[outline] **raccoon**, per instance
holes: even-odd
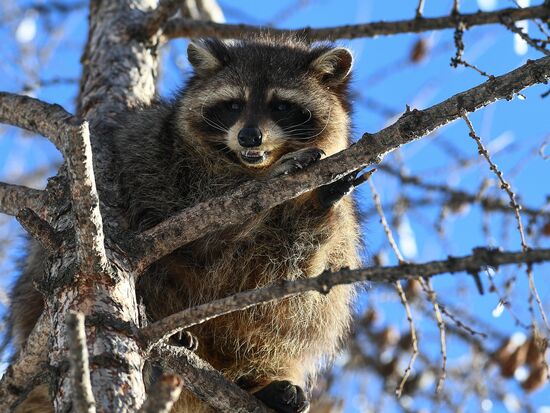
[[[150,106],[126,113],[114,138],[130,228],[136,231],[146,230],[181,210],[221,194],[249,180],[262,181],[302,169],[321,158],[345,149],[350,143],[350,105],[348,89],[353,56],[347,49],[324,44],[313,45],[296,38],[263,35],[246,40],[226,42],[210,39],[191,42],[188,47],[188,58],[194,72],[185,86],[169,101],[160,100]],[[350,191],[353,175],[260,213],[244,223],[211,233],[177,250],[153,265],[138,279],[137,290],[153,322],[176,312],[242,291],[267,286],[279,280],[292,280],[316,276],[325,271],[359,267],[359,229]],[[227,377],[255,395],[277,412],[304,412],[309,409],[308,392],[320,368],[337,353],[350,321],[350,307],[354,294],[353,287],[338,286],[325,295],[312,292],[216,318],[188,330],[199,342],[197,353]],[[14,332],[21,337],[28,335],[31,324],[23,315],[39,304],[28,302],[28,289],[22,281],[14,291]],[[183,392],[173,411],[179,413],[210,412],[209,408],[190,393]]]

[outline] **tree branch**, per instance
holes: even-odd
[[[97,191],[93,167],[92,150],[88,122],[84,121],[80,121],[67,133],[64,153],[68,168],[70,183],[72,204],[76,220],[75,225],[79,261],[81,269],[84,273],[91,274],[105,269],[108,263],[105,250],[104,241],[103,223],[99,207],[99,199]]]
[[[42,209],[44,201],[46,197],[46,192],[41,190],[34,189],[23,186],[4,183],[0,181],[0,213],[2,213],[14,216],[23,208],[29,208],[35,211],[39,211]]]
[[[389,22],[377,22],[362,24],[322,28],[312,28],[308,27],[291,30],[286,29],[262,28],[255,26],[240,24],[221,24],[210,22],[202,22],[181,18],[175,18],[167,21],[163,33],[166,38],[193,37],[239,38],[268,31],[273,34],[298,34],[312,40],[343,39],[349,39],[406,33],[417,33],[427,31],[454,28],[459,20],[467,27],[480,25],[500,23],[503,16],[507,16],[511,21],[539,18],[544,19],[550,17],[550,7],[542,5],[524,8],[510,8],[489,12],[480,12],[468,14],[455,14],[434,18],[421,18]]]
[[[300,172],[264,182],[250,181],[229,193],[198,204],[184,210],[138,236],[132,243],[137,260],[136,269],[142,270],[155,261],[182,246],[209,233],[241,222],[257,214],[322,185],[328,184],[360,168],[375,163],[379,163],[386,154],[402,145],[423,137],[432,131],[462,116],[464,112],[472,112],[499,99],[511,99],[515,93],[533,84],[546,82],[550,76],[550,56],[534,61],[529,61],[524,65],[502,76],[497,77],[424,110],[408,110],[392,125],[374,134],[365,133],[357,143],[346,150],[324,159]]]
[[[511,20],[508,16],[504,15],[501,20],[503,25],[507,27],[509,30],[518,35],[526,42],[532,47],[547,56],[550,56],[550,50],[548,50],[544,47],[538,44],[536,40],[532,38],[519,27],[516,26],[513,20]]]
[[[147,399],[137,413],[170,413],[172,407],[179,397],[183,386],[182,380],[177,375],[171,374],[166,374],[161,377],[153,386],[149,392]]]
[[[26,391],[32,389],[29,384],[33,383],[36,376],[49,368],[47,363],[49,346],[48,339],[48,334],[51,328],[49,318],[43,314],[38,321],[27,340],[26,344],[4,373],[0,382],[0,411],[5,412],[10,412],[16,403],[20,402],[22,397],[26,396]]]
[[[63,154],[68,165],[73,207],[76,218],[76,231],[79,259],[84,272],[91,273],[95,270],[106,267],[107,263],[104,245],[103,225],[99,208],[99,201],[94,176],[89,128],[87,122],[66,112],[61,106],[48,104],[36,99],[4,92],[0,92],[0,122],[6,123],[23,128],[42,135],[50,139]],[[13,185],[10,193],[15,194]],[[26,206],[22,204],[19,208]]]
[[[67,316],[66,320],[69,346],[69,359],[72,373],[73,383],[73,388],[72,395],[74,412],[79,413],[96,413],[94,395],[93,397],[90,375],[88,357],[88,350],[86,344],[86,338],[84,320],[84,314],[71,312]]]
[[[143,22],[143,27],[148,36],[155,34],[168,20],[171,17],[177,12],[177,8],[181,6],[181,0],[160,0],[157,7],[151,12],[147,14]]]
[[[462,190],[453,189],[446,185],[430,183],[422,181],[419,177],[402,173],[395,168],[387,164],[378,165],[379,169],[398,179],[403,184],[407,184],[419,187],[429,191],[437,192],[447,197],[447,203],[457,205],[479,203],[484,210],[489,211],[499,211],[503,212],[514,213],[514,209],[510,205],[510,203],[505,201],[500,198],[470,193]],[[546,211],[522,205],[521,212],[531,217],[550,218],[550,211]]]
[[[471,273],[478,273],[486,267],[497,267],[501,265],[517,263],[536,263],[550,260],[550,249],[535,249],[523,252],[502,252],[496,249],[476,248],[471,255],[460,257],[450,257],[445,260],[427,262],[422,264],[403,264],[386,267],[372,267],[354,270],[346,269],[333,273],[327,272],[323,273],[317,277],[288,281],[282,281],[267,287],[242,292],[174,314],[140,329],[139,333],[143,342],[149,347],[154,346],[178,332],[216,317],[236,311],[243,310],[264,303],[285,298],[309,291],[317,291],[326,295],[335,285],[347,284],[365,281],[386,283],[423,277],[430,277],[440,274],[464,271]]]
[[[163,368],[176,373],[182,378],[183,386],[192,393],[218,411],[226,413],[266,413],[271,412],[260,401],[233,383],[227,380],[224,376],[205,361],[200,358],[194,353],[181,347],[170,346],[163,343],[152,349],[151,355],[152,359],[159,363]]]
[[[24,208],[17,214],[16,218],[23,227],[34,239],[38,240],[45,250],[51,253],[55,252],[62,246],[62,241],[58,235],[50,225],[48,222],[42,219],[32,210],[28,208]]]
[[[0,92],[0,123],[5,123],[25,129],[31,132],[39,134],[47,138],[61,151],[63,147],[62,136],[62,132],[66,130],[74,116],[63,109],[60,105],[54,104],[49,104],[30,97],[4,92]]]

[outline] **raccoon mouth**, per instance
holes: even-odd
[[[241,159],[245,162],[251,164],[257,164],[263,162],[267,157],[269,153],[269,152],[264,151],[256,150],[247,149],[249,150],[244,150],[240,152]]]

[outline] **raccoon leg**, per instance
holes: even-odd
[[[354,185],[357,176],[360,170],[353,172],[334,182],[330,184],[322,186],[317,189],[318,199],[320,204],[323,209],[328,209],[331,207],[344,196],[350,192]]]
[[[304,390],[300,387],[291,383],[290,381],[285,380],[283,381],[274,381],[255,393],[254,395],[270,408],[279,413],[307,413],[309,410],[310,404],[306,397]]]
[[[325,152],[318,148],[305,148],[300,150],[286,154],[279,159],[271,169],[267,178],[271,178],[292,173],[302,169],[319,160]]]

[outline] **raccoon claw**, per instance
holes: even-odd
[[[307,413],[309,410],[310,404],[306,397],[305,393],[301,387],[294,385],[290,382],[285,380],[286,381],[274,381],[254,394],[254,396],[261,400],[264,404],[278,413]]]
[[[327,209],[331,207],[344,196],[348,194],[354,186],[354,183],[359,172],[360,171],[355,171],[339,179],[339,180],[327,185],[319,187],[318,192],[319,201],[322,207]]]
[[[197,337],[191,333],[187,331],[180,331],[170,337],[171,344],[178,346],[183,347],[193,352],[197,350],[199,343]]]
[[[276,166],[272,170],[269,176],[273,177],[290,174],[302,169],[318,161],[326,153],[318,148],[307,148],[289,153],[281,157]]]

